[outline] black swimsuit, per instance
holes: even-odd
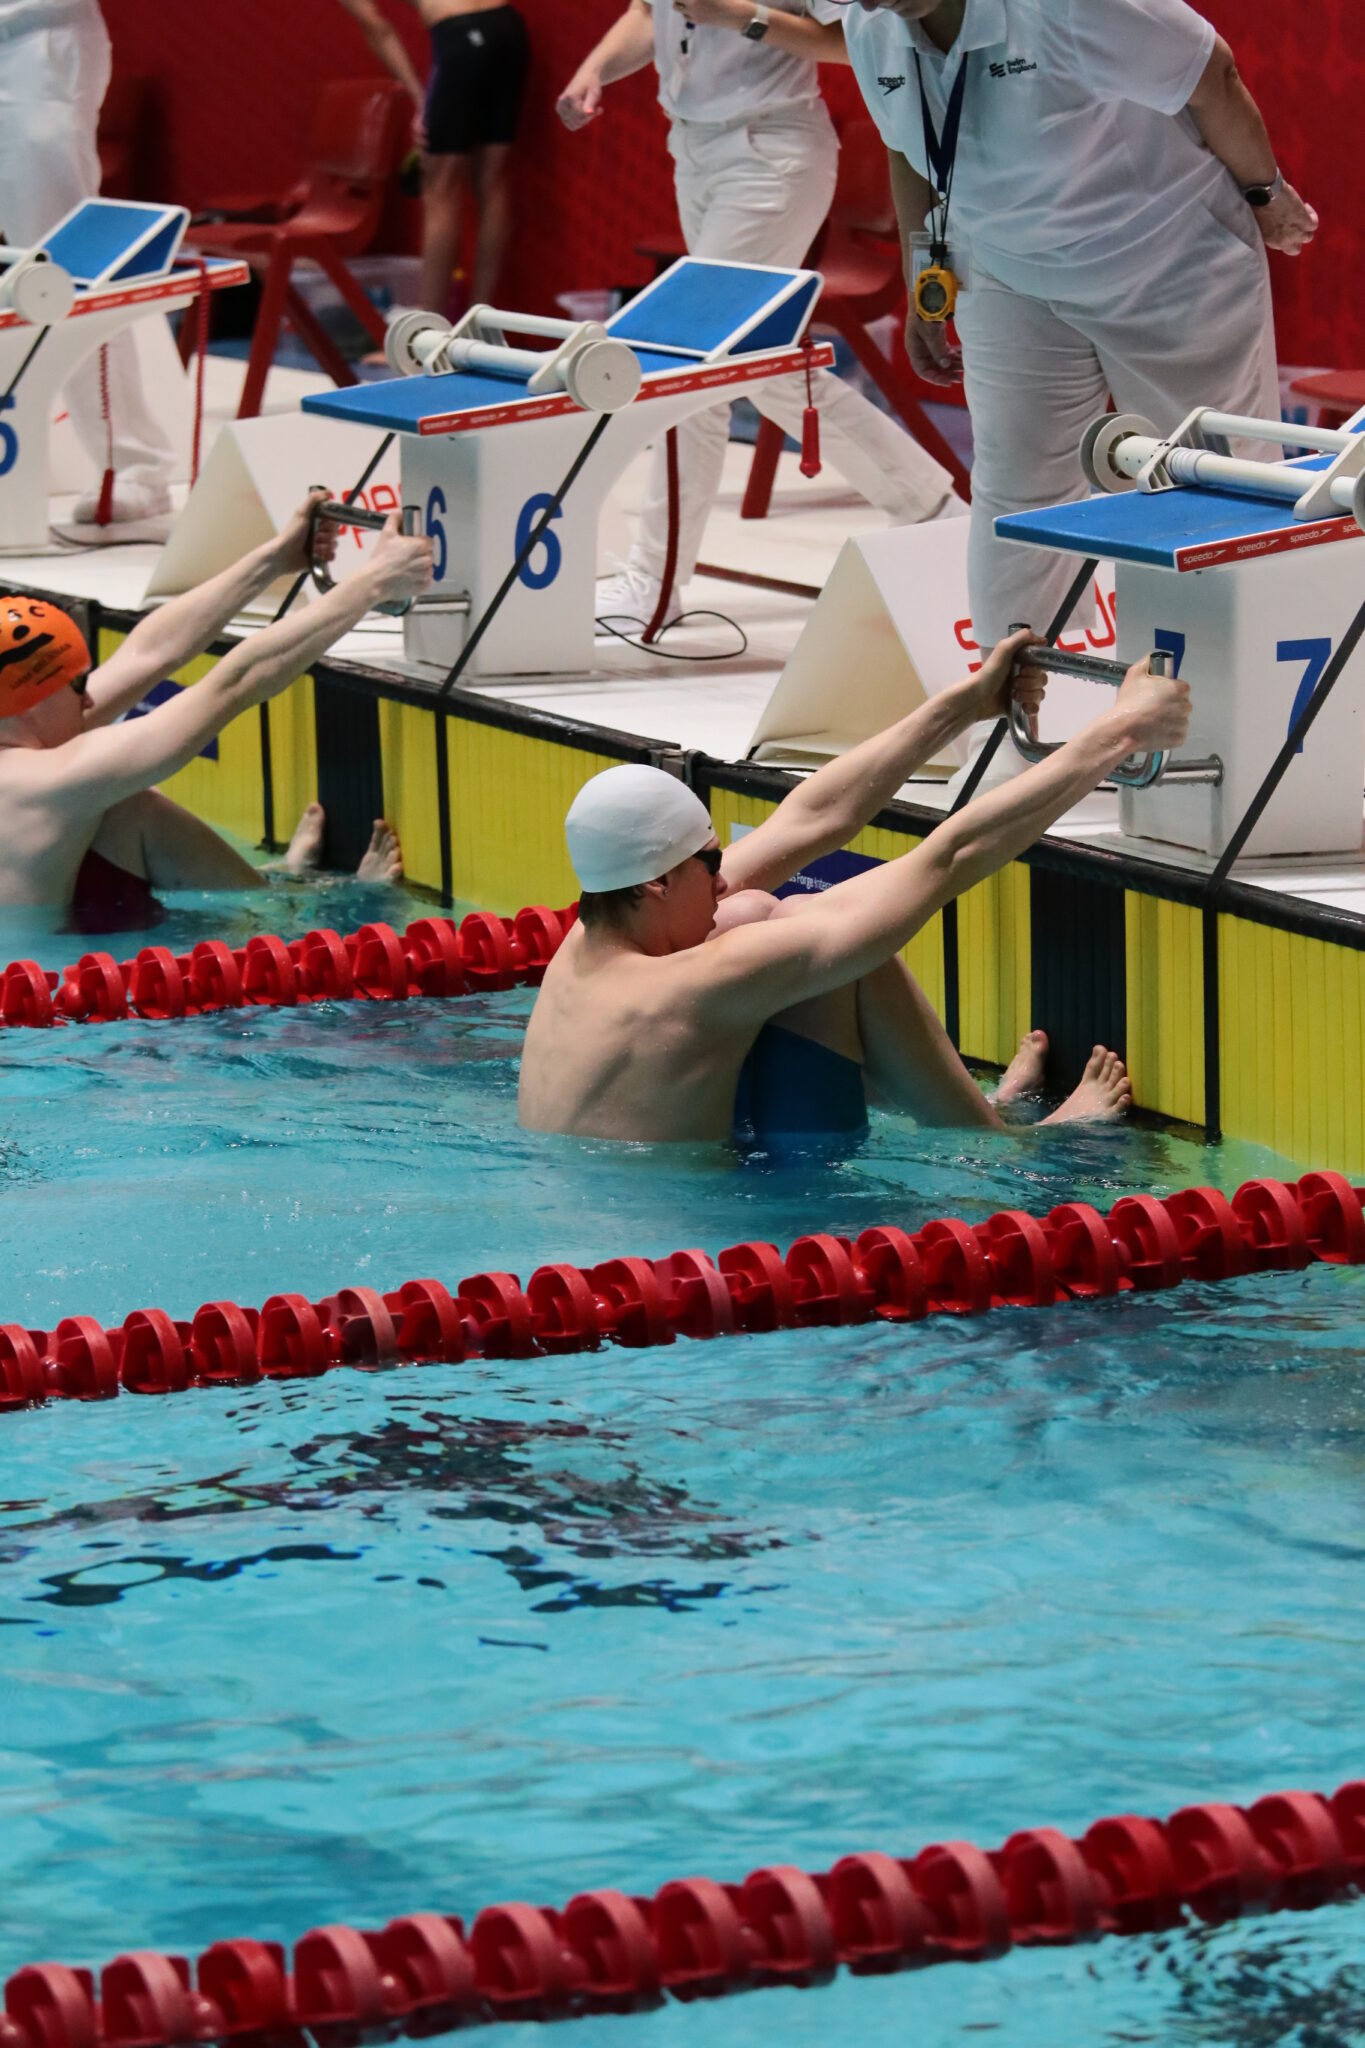
[[[515,138],[529,64],[529,40],[524,20],[514,6],[504,5],[439,19],[430,29],[434,63],[425,105],[427,148],[432,155],[463,155],[485,146],[510,144]]]

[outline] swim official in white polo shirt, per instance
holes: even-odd
[[[1266,246],[1296,253],[1312,238],[1318,218],[1281,177],[1263,121],[1214,27],[1180,0],[860,0],[846,13],[846,43],[865,100],[888,146],[902,232],[944,227],[936,199],[951,174],[945,266],[963,279],[955,316],[961,366],[942,326],[910,316],[906,346],[920,374],[943,383],[963,375],[976,441],[969,582],[978,641],[987,647],[1017,620],[1045,629],[1074,571],[1068,560],[995,541],[995,516],[1087,494],[1077,454],[1084,431],[1110,400],[1172,431],[1197,403],[1278,419],[1280,406]],[[954,98],[961,112],[953,156]]]
[[[557,102],[561,120],[574,129],[597,117],[604,87],[655,62],[662,106],[669,119],[678,208],[686,246],[695,256],[786,267],[800,265],[828,211],[836,183],[838,143],[819,90],[817,62],[846,62],[839,0],[774,0],[771,7],[740,0],[633,0],[575,73]],[[844,381],[826,372],[813,379],[824,459],[896,524],[964,511],[948,473],[895,422]],[[729,428],[729,405],[689,418],[678,427],[679,513],[674,593],[693,574],[708,513],[719,489]],[[667,468],[662,440],[656,447],[638,535],[623,573],[598,589],[598,610],[651,618],[658,604],[668,541]],[[805,378],[793,378],[755,393],[754,403],[799,441],[806,398]]]

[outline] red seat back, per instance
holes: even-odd
[[[314,106],[308,153],[308,198],[305,211],[321,206],[334,211],[340,202],[359,203],[370,234],[377,228],[387,186],[397,174],[409,140],[411,123],[410,101],[400,85],[394,80],[349,79],[328,81],[320,87]]]
[[[866,116],[853,116],[839,124],[840,152],[837,183],[829,214],[809,258],[826,275],[826,296],[879,297],[890,289],[893,299],[899,290],[902,272],[899,231],[892,197],[887,152],[874,123]]]

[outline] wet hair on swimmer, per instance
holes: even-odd
[[[635,884],[620,889],[600,892],[581,891],[578,901],[579,922],[588,930],[603,929],[624,929],[634,911],[644,899],[645,889],[643,884]]]
[[[93,666],[85,640],[74,620],[58,606],[23,596],[0,596],[0,719],[27,712],[67,685],[78,684]]]

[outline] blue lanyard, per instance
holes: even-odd
[[[948,211],[951,199],[971,52],[965,52],[950,97],[941,137],[935,129],[924,84],[920,53],[915,50],[915,61],[923,124],[926,169],[941,199],[935,229],[936,260],[943,261],[942,251],[946,249]]]

